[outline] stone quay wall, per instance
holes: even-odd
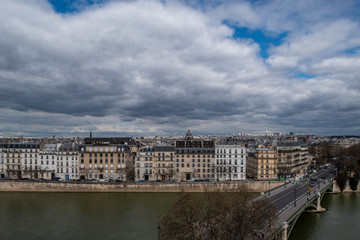
[[[223,182],[192,182],[170,183],[114,183],[89,183],[67,182],[51,182],[13,181],[0,181],[0,192],[160,192],[179,192],[183,191],[188,192],[203,192],[207,190],[219,190],[221,191],[230,190],[243,185],[247,186],[251,192],[264,192],[282,185],[283,181],[245,181]]]

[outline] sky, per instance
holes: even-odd
[[[184,135],[190,128],[193,134],[214,134],[287,132],[291,131],[305,134],[360,135],[360,0],[322,0],[206,1],[186,0],[180,1],[133,0],[0,0],[0,136],[86,136],[91,131],[97,136],[161,136]]]

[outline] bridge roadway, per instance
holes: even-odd
[[[278,216],[278,220],[277,224],[276,229],[280,229],[283,222],[287,222],[298,213],[299,216],[305,208],[307,204],[317,198],[317,193],[323,191],[332,181],[333,175],[331,169],[327,169],[313,175],[310,180],[302,180],[295,183],[289,183],[273,190],[269,192],[264,193],[274,205]],[[293,225],[289,230],[289,234],[292,229]],[[311,186],[311,190],[309,190],[309,186]]]

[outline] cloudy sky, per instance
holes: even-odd
[[[336,134],[360,134],[360,2],[355,0],[341,0],[202,1],[188,0],[181,1],[69,0],[1,0],[0,8],[0,136],[66,136],[83,136],[92,131],[98,136],[161,136],[185,134],[188,128],[195,134],[224,134],[244,132],[264,133],[293,131],[303,133]]]

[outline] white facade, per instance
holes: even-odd
[[[70,144],[62,144],[58,150],[58,152],[56,162],[56,176],[61,178],[65,180],[75,180],[79,178],[78,154],[78,145]]]
[[[5,157],[4,159],[5,153],[3,152],[3,148],[0,148],[0,178],[4,178],[6,176],[6,172]]]
[[[224,181],[229,180],[246,180],[246,149],[244,146],[234,145],[217,145],[215,148],[215,176],[216,180]]]
[[[54,177],[55,177],[56,167],[56,163],[57,151],[61,144],[45,144],[41,150],[39,156],[38,163],[39,161],[39,169],[41,177],[42,178],[50,180]]]

